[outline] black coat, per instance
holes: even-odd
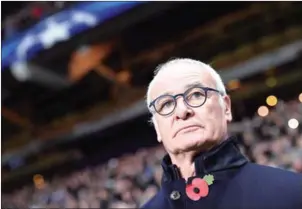
[[[150,209],[167,209],[171,208],[188,209],[268,209],[302,209],[302,175],[292,172],[280,169],[255,164],[248,161],[240,152],[233,137],[232,137],[208,152],[198,155],[195,160],[196,173],[196,177],[202,177],[207,174],[214,175],[214,180],[213,184],[209,186],[209,192],[206,197],[202,197],[196,201],[189,199],[186,193],[186,182],[180,175],[176,166],[171,164],[171,161],[168,155],[164,157],[162,165],[164,170],[162,186],[157,195],[144,205],[143,208]],[[187,181],[190,183],[194,176]]]

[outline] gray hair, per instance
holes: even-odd
[[[146,98],[146,103],[151,114],[152,112],[152,111],[149,107],[149,105],[151,101],[151,90],[155,82],[157,75],[161,72],[170,67],[174,65],[181,64],[185,64],[196,65],[198,66],[202,69],[207,70],[211,75],[215,81],[217,90],[221,92],[223,94],[221,95],[226,95],[226,91],[225,86],[221,77],[211,66],[204,63],[200,61],[188,58],[175,58],[173,59],[168,61],[164,63],[157,66],[154,72],[154,76],[152,80],[149,84],[147,91]]]

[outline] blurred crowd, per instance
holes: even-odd
[[[26,186],[19,190],[11,194],[2,194],[2,207],[50,208],[99,208],[103,209],[112,208],[134,208],[140,206],[153,196],[154,196],[159,188],[162,174],[161,165],[161,159],[166,154],[162,146],[158,146],[151,148],[138,150],[136,153],[130,153],[117,159],[111,159],[105,164],[94,167],[88,167],[64,177],[55,177],[49,181],[45,180],[45,184],[38,189],[33,186]],[[296,128],[289,128],[288,121],[294,117],[301,125],[302,119],[302,103],[295,101],[285,103],[280,100],[276,107],[272,108],[267,116],[263,117],[256,115],[253,118],[245,119],[239,123],[230,124],[234,126],[231,130],[241,130],[238,136],[240,147],[245,155],[252,161],[261,164],[280,168],[302,173],[302,126],[300,125]]]
[[[266,117],[261,117],[256,115],[251,119],[245,119],[240,124],[240,129],[243,130],[241,134],[243,141],[242,146],[242,150],[250,160],[263,165],[267,165],[302,173],[302,125],[301,127],[302,119],[302,103],[296,100],[285,103],[283,101],[279,101],[275,108],[271,109],[269,113]]]

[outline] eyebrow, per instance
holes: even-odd
[[[206,87],[200,82],[198,81],[190,84],[188,84],[184,87],[185,89],[183,90],[186,90],[190,88],[199,87]]]
[[[185,91],[190,88],[199,87],[205,87],[201,82],[197,81],[198,82],[195,82],[185,85],[184,90]],[[161,96],[166,95],[171,95],[172,93],[168,91],[169,92],[163,92],[165,93],[161,94]]]

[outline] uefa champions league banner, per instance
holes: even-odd
[[[48,49],[58,42],[65,41],[69,39],[73,36],[90,28],[92,28],[111,18],[116,16],[142,3],[143,2],[86,2],[84,3],[80,3],[67,10],[62,11],[44,19],[27,30],[17,37],[7,41],[2,44],[2,51],[1,56],[2,66],[2,70],[6,67],[23,62],[31,58],[39,52],[45,49]]]

